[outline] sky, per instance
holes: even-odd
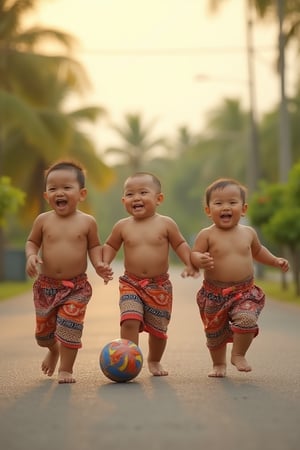
[[[33,17],[33,23],[61,29],[77,37],[81,46],[73,55],[84,65],[93,86],[88,94],[78,102],[78,106],[96,104],[108,109],[109,120],[101,121],[90,131],[98,149],[117,144],[116,135],[109,130],[109,123],[122,124],[126,113],[141,113],[146,123],[156,120],[155,135],[175,136],[178,127],[185,125],[194,133],[204,129],[208,113],[220,105],[224,98],[239,98],[244,109],[249,109],[249,90],[246,48],[246,29],[245,0],[227,0],[215,15],[208,12],[208,0],[43,0]],[[279,100],[279,82],[275,75],[274,67],[276,52],[277,28],[270,25],[260,25],[254,24],[255,75],[255,97],[258,117],[276,105]],[[286,71],[288,89],[292,87],[291,73]]]

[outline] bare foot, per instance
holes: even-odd
[[[56,343],[49,349],[47,354],[45,358],[42,362],[41,367],[42,370],[45,375],[52,376],[55,370],[56,366],[59,356],[59,350],[58,343]]]
[[[61,384],[75,383],[76,381],[74,377],[73,379],[72,373],[71,373],[64,371],[60,371],[58,374],[58,383]]]
[[[148,361],[148,365],[149,371],[153,374],[151,375],[158,376],[166,376],[168,375],[168,371],[164,370],[160,363],[158,362]]]
[[[248,363],[245,357],[241,355],[232,355],[231,358],[231,363],[236,366],[237,370],[247,372],[253,371],[250,365]]]
[[[216,364],[214,365],[213,366],[213,370],[208,375],[208,377],[211,377],[222,378],[226,376],[226,364]]]

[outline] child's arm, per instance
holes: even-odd
[[[190,247],[184,238],[179,229],[176,223],[170,218],[165,218],[168,222],[169,242],[173,249],[177,255],[181,260],[185,266],[181,274],[183,278],[190,276],[196,277],[199,271],[193,266],[191,259],[191,251]]]
[[[113,279],[113,272],[110,266],[107,264],[103,262],[103,258],[102,253],[103,253],[102,248],[100,244],[88,250],[88,252],[89,258],[97,274],[102,278],[103,278],[106,284],[111,280]]]
[[[112,262],[121,246],[123,242],[122,234],[121,232],[123,220],[122,220],[118,222],[113,226],[111,233],[103,246],[103,261],[108,264]]]
[[[26,259],[26,272],[28,276],[32,278],[37,276],[39,272],[38,268],[39,264],[42,264],[43,262],[39,256],[38,254],[39,250],[39,246],[32,241],[31,240],[27,240],[25,247]]]
[[[278,257],[273,254],[264,246],[260,243],[259,239],[255,230],[253,228],[253,241],[251,249],[253,258],[258,262],[262,264],[280,268],[283,272],[287,272],[289,269],[289,264],[288,260],[284,259],[285,258]]]
[[[25,245],[26,263],[26,272],[28,276],[32,278],[37,276],[39,273],[39,264],[42,264],[43,262],[39,255],[39,252],[42,241],[42,229],[43,219],[44,215],[39,215],[35,220]]]
[[[184,278],[191,276],[193,277],[197,277],[198,273],[198,271],[196,267],[192,264],[191,257],[191,250],[189,245],[188,245],[186,241],[180,243],[178,247],[174,249],[177,255],[181,260],[184,263],[185,267],[180,275]]]
[[[253,258],[258,262],[262,264],[271,266],[279,268],[284,272],[287,272],[289,269],[289,261],[284,258],[275,256],[265,247],[261,245],[260,249],[257,253],[253,254]]]
[[[110,244],[106,242],[103,246],[103,261],[104,261],[108,264],[110,264],[112,262],[116,255],[117,254],[117,250],[114,249]]]
[[[191,260],[193,265],[199,269],[203,269],[208,270],[214,268],[214,262],[208,250],[208,233],[206,229],[202,229],[198,234],[195,240],[194,246],[192,247],[191,254]]]
[[[103,253],[99,238],[97,222],[93,216],[89,216],[90,223],[89,227],[88,240],[88,255],[91,262],[97,274],[104,279],[105,283],[107,283],[113,278],[113,274],[112,270],[109,265],[103,262]]]

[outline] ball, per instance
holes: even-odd
[[[139,347],[132,341],[125,339],[115,339],[105,345],[101,351],[99,361],[101,369],[105,376],[111,380],[117,382],[126,382],[135,378],[141,371],[143,364],[143,356]]]

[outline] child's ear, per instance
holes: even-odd
[[[246,203],[244,204],[243,204],[241,216],[245,216],[248,209],[248,204]]]
[[[43,193],[43,197],[47,202],[48,204],[49,202],[47,192],[45,192]]]
[[[159,193],[157,196],[157,200],[156,202],[157,206],[161,204],[164,200],[164,195],[163,193]]]
[[[84,201],[86,199],[87,195],[87,190],[86,188],[82,188],[81,190],[80,188],[80,201]]]
[[[205,206],[205,212],[209,218],[211,215],[210,208],[207,206]]]

